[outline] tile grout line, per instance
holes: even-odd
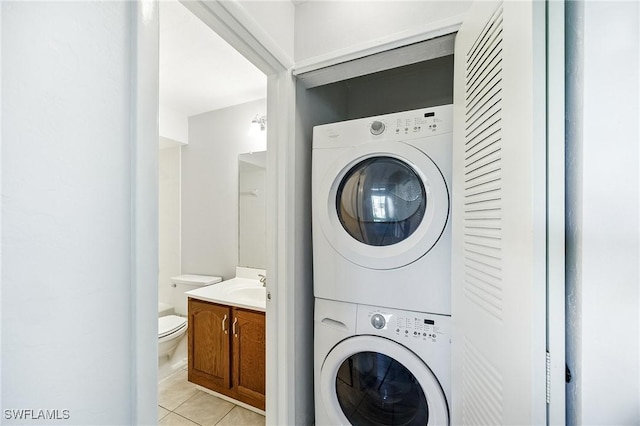
[[[195,392],[177,405],[173,410],[162,406],[159,402],[158,407],[163,409],[167,413],[157,420],[160,422],[172,413],[198,426],[204,426],[200,423],[184,414],[181,414],[176,411],[186,403],[197,397],[202,393],[207,394],[194,386]],[[214,425],[220,425],[228,417],[232,419],[228,416],[237,408],[242,410],[240,411],[246,410],[236,404],[230,403],[232,406]],[[183,373],[187,370],[178,370],[162,380],[159,384],[169,381],[175,375],[177,379],[180,373]],[[168,385],[167,389],[170,393],[172,388],[175,386],[183,385],[182,381],[179,379],[170,385]],[[187,379],[186,383],[189,383]]]
[[[238,406],[236,405],[234,405],[217,423],[213,426],[219,425],[231,412],[232,411]]]
[[[171,412],[195,424],[199,426],[204,426],[199,423],[195,421],[194,420],[180,414],[173,411]]]

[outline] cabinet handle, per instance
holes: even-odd
[[[239,318],[235,317],[234,320],[232,327],[232,331],[235,337],[238,337],[238,335],[236,331],[236,326],[238,319]]]
[[[227,315],[225,314],[223,319],[222,322],[222,331],[226,334],[228,334],[228,330],[226,328]]]

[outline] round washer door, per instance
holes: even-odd
[[[319,189],[321,199],[325,199],[327,208],[320,209],[319,216],[323,232],[334,249],[347,259],[361,266],[373,269],[394,269],[410,264],[424,255],[433,247],[441,236],[447,222],[449,211],[449,195],[445,179],[436,164],[422,151],[406,143],[386,141],[361,145],[348,150],[333,163],[321,181]]]
[[[335,346],[327,356],[323,364],[320,375],[320,386],[323,403],[332,424],[349,425],[449,425],[449,413],[445,395],[437,379],[423,361],[411,351],[397,343],[384,338],[366,335],[348,338]]]

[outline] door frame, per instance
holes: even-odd
[[[292,261],[297,243],[293,226],[289,226],[288,219],[294,217],[295,199],[291,196],[294,168],[292,151],[294,152],[293,140],[290,136],[290,125],[293,109],[294,87],[291,72],[293,61],[282,51],[253,19],[239,2],[194,0],[181,3],[267,76],[267,114],[269,118],[267,137],[267,197],[267,269],[268,273],[267,292],[270,296],[266,304],[267,365],[276,365],[266,371],[266,393],[271,396],[266,400],[267,424],[291,424],[295,416],[295,406],[287,396],[296,393],[289,373],[295,364],[290,358],[294,353],[295,337],[290,335],[296,328],[281,325],[295,323],[295,314],[293,300],[294,292],[289,290],[295,285]]]
[[[547,424],[565,424],[566,420],[566,341],[565,278],[565,214],[565,66],[565,3],[561,2],[546,0],[546,127],[546,192],[547,228],[546,243],[547,257],[546,261],[547,323]]]
[[[538,237],[537,242],[544,247],[546,254],[542,283],[545,294],[537,294],[538,302],[546,304],[546,324],[542,325],[546,339],[542,344],[546,346],[547,359],[536,358],[536,365],[543,371],[546,363],[546,414],[546,424],[563,424],[565,420],[565,303],[565,215],[564,190],[565,186],[564,129],[565,111],[564,88],[565,84],[564,63],[565,59],[564,42],[564,3],[547,0],[541,2],[531,1],[536,7],[538,18],[542,15],[546,25],[544,38],[538,38],[536,47],[546,62],[544,85],[539,85],[536,96],[542,98],[546,109],[543,113],[546,126],[537,131],[545,133],[545,146],[542,160],[546,165],[545,176],[537,184],[546,186],[544,202],[545,230]],[[398,35],[357,48],[349,49],[341,55],[328,55],[297,63],[294,73],[307,88],[344,79],[345,71],[337,68],[348,61],[357,61],[367,56],[406,46],[405,39]],[[412,42],[429,40],[439,35],[457,32],[463,20],[463,16],[450,20],[441,29],[437,25],[412,33]],[[540,391],[545,392],[543,382]],[[543,399],[544,393],[537,393]]]
[[[130,110],[131,114],[131,287],[129,308],[132,316],[131,346],[132,350],[131,373],[132,404],[131,409],[132,424],[157,424],[157,371],[158,331],[157,312],[158,290],[157,286],[158,268],[158,144],[159,137],[158,118],[159,92],[159,44],[158,9],[157,4],[147,1],[130,2],[131,26],[130,70],[131,80]]]

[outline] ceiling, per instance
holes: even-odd
[[[159,54],[160,100],[161,108],[169,109],[179,115],[187,117],[209,111],[260,99],[266,97],[266,76],[176,0],[160,1],[159,17],[160,29]]]

